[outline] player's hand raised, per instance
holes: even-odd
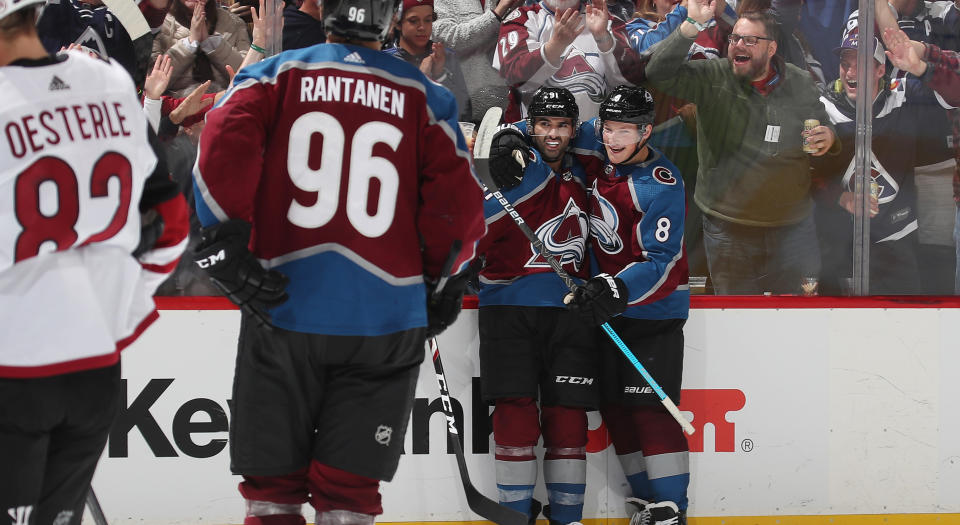
[[[489,162],[491,176],[500,190],[508,190],[520,184],[525,173],[525,169],[529,162],[531,151],[522,132],[515,126],[511,124],[503,124],[497,130],[492,139]]]

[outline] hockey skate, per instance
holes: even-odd
[[[626,498],[625,505],[626,512],[630,519],[629,525],[686,525],[685,514],[679,511],[675,503],[671,501],[666,501],[655,503],[650,503],[644,500],[637,498]]]

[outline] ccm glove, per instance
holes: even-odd
[[[481,262],[475,259],[467,269],[460,273],[449,278],[443,288],[438,294],[435,290],[438,283],[427,282],[427,307],[428,323],[426,335],[428,339],[437,336],[455,321],[461,309],[463,297],[468,284],[475,276],[479,270]]]
[[[491,176],[499,190],[508,190],[518,185],[522,180],[525,168],[528,164],[531,151],[524,136],[517,127],[511,124],[503,124],[498,127],[492,139],[489,162]]]
[[[590,279],[573,293],[567,295],[564,300],[569,310],[578,314],[583,317],[585,321],[593,325],[600,325],[606,322],[611,318],[625,311],[628,301],[628,290],[625,284],[621,279],[602,273]]]
[[[289,279],[278,271],[264,269],[248,248],[251,230],[251,224],[240,220],[231,220],[205,229],[200,244],[194,249],[194,262],[208,274],[212,282],[234,303],[244,311],[254,316],[262,326],[271,327],[271,322],[267,309],[283,304],[288,298],[285,288]]]

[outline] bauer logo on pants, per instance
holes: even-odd
[[[389,445],[392,435],[393,430],[392,427],[381,425],[377,429],[375,435],[376,441],[382,445],[387,446]]]

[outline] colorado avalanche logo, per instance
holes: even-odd
[[[669,169],[662,166],[657,166],[652,173],[653,178],[662,184],[669,185],[675,185],[677,182],[677,180]]]
[[[602,251],[608,254],[615,254],[620,252],[623,248],[623,243],[617,232],[619,222],[619,218],[615,208],[608,200],[599,195],[595,180],[592,191],[592,194],[598,206],[594,207],[600,211],[601,216],[590,214],[590,230],[591,234],[597,242]]]
[[[588,215],[570,198],[562,214],[545,221],[535,233],[548,252],[552,253],[562,265],[573,263],[574,271],[579,271],[583,263],[586,244],[586,238],[589,231]],[[549,267],[549,265],[531,244],[533,255],[524,266],[528,267]]]
[[[870,177],[877,185],[877,192],[878,204],[885,204],[895,199],[899,192],[899,185],[893,177],[883,166],[879,161],[874,153],[871,150],[871,170]],[[844,188],[849,191],[853,191],[854,187],[853,177],[855,172],[855,159],[852,159],[843,177],[842,181]]]

